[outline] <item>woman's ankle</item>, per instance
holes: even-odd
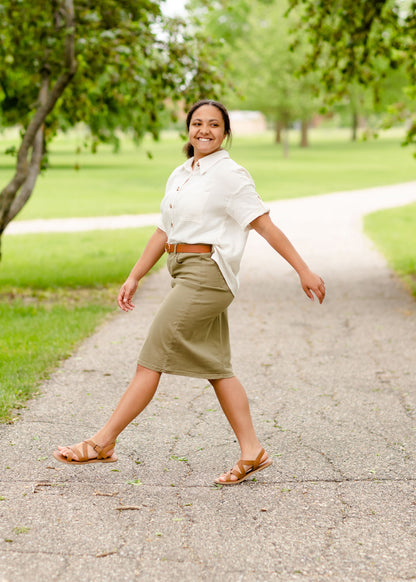
[[[255,460],[262,450],[264,450],[263,446],[259,443],[256,445],[251,445],[243,447],[241,447],[241,457],[239,457],[243,460]]]
[[[108,447],[110,445],[115,443],[116,441],[116,437],[114,437],[114,436],[104,432],[105,431],[99,430],[95,435],[91,437],[91,440],[102,448]]]

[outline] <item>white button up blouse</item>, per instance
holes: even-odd
[[[256,218],[270,211],[256,192],[254,183],[249,173],[230,158],[227,151],[222,149],[200,159],[192,168],[193,157],[173,171],[167,182],[165,195],[161,203],[161,222],[158,226],[166,233],[169,243],[211,244],[213,248],[212,259],[217,263],[224,278],[231,291],[235,296],[239,285],[238,274],[251,223]]]

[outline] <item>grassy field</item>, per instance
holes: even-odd
[[[40,383],[104,318],[116,311],[115,298],[119,287],[140,253],[152,229],[129,229],[122,231],[101,231],[81,233],[3,236],[3,259],[0,265],[0,313],[2,324],[0,330],[0,419],[4,421],[16,416],[16,410],[37,391]],[[177,135],[167,134],[158,144],[146,140],[139,149],[127,140],[123,141],[121,153],[115,154],[105,146],[96,154],[75,152],[82,144],[81,137],[73,134],[69,137],[61,137],[53,144],[48,172],[39,178],[35,193],[18,219],[89,216],[154,212],[158,210],[166,179],[173,168],[184,160]],[[289,159],[283,158],[281,148],[273,144],[271,133],[256,137],[235,137],[231,152],[234,159],[249,169],[263,198],[269,200],[302,196],[416,180],[416,163],[409,149],[400,148],[401,133],[391,132],[378,141],[350,143],[344,130],[311,133],[311,147],[303,150],[292,143]],[[410,285],[415,283],[415,242],[416,207],[379,213],[366,219],[366,228],[396,269],[405,276]],[[0,184],[5,184],[13,171],[13,159],[0,154]],[[0,141],[0,152],[13,143],[13,137]],[[150,149],[154,158],[146,156]]]
[[[389,264],[398,274],[404,281],[414,296],[416,297],[416,203],[402,207],[380,211],[366,216],[364,220],[364,229],[368,236],[374,241],[376,245],[386,258]]]
[[[59,362],[70,354],[78,343],[93,331],[104,318],[117,310],[115,301],[120,284],[125,278],[140,254],[153,228],[78,233],[5,236],[3,246],[4,255],[0,270],[0,315],[2,324],[0,328],[0,421],[9,419],[13,408],[19,408],[36,390],[38,385]]]
[[[51,149],[49,170],[38,179],[35,193],[17,219],[131,214],[157,212],[168,175],[179,164],[185,160],[181,150],[182,142],[176,134],[167,134],[157,143],[147,140],[138,148],[130,141],[124,139],[120,153],[114,154],[108,146],[102,146],[97,154],[85,152],[76,155],[76,149],[82,145],[82,139],[71,133],[71,137],[61,137],[54,142]],[[311,147],[306,149],[297,147],[298,136],[293,132],[293,144],[288,158],[283,158],[281,146],[274,145],[272,133],[252,137],[235,136],[230,152],[233,158],[248,169],[256,182],[257,190],[265,200],[270,200],[307,196],[343,190],[349,190],[416,180],[416,164],[410,149],[400,147],[403,130],[396,130],[385,134],[377,140],[353,143],[348,140],[348,132],[342,130],[320,131],[314,129],[311,133]],[[0,184],[5,183],[12,173],[13,159],[0,154]],[[148,158],[146,151],[152,151],[153,159]],[[12,144],[10,139],[4,146]],[[6,149],[0,145],[0,152]]]

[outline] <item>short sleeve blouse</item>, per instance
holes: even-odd
[[[161,222],[159,226],[167,235],[169,243],[184,243],[191,244],[204,243],[213,245],[212,258],[218,265],[231,291],[235,296],[239,285],[238,274],[251,223],[256,218],[268,212],[268,208],[262,201],[256,191],[254,183],[249,173],[230,158],[227,150],[221,150],[200,159],[192,169],[193,157],[173,171],[167,182],[165,195],[161,203]]]

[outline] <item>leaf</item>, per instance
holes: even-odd
[[[134,480],[130,480],[125,483],[138,486],[140,486],[142,485],[142,483],[140,479],[136,479]]]
[[[19,526],[14,528],[14,532],[19,535],[20,534],[24,534],[29,532],[31,528],[23,526]]]

